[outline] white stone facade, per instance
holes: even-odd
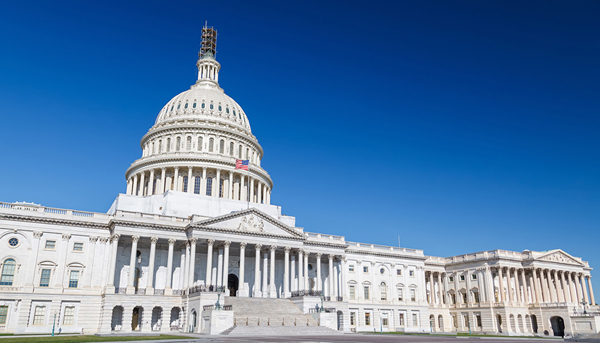
[[[335,309],[338,330],[349,331],[467,332],[479,331],[522,335],[596,332],[595,305],[588,263],[559,250],[544,252],[514,252],[498,250],[445,258],[425,256],[422,250],[349,242],[343,237],[306,232],[295,226],[295,218],[281,214],[281,207],[269,204],[273,181],[260,164],[263,152],[241,107],[223,92],[218,83],[219,64],[209,53],[198,60],[198,81],[188,90],[174,97],[160,112],[155,124],[142,139],[142,156],[126,170],[127,191],[117,197],[107,214],[49,208],[27,203],[0,203],[0,332],[38,333],[51,331],[54,322],[59,332],[203,331],[200,318],[213,316],[204,306],[214,305],[220,294],[226,305],[228,297],[290,298],[305,314],[320,304]],[[236,160],[249,160],[249,171],[236,169]]]

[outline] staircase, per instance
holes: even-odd
[[[234,314],[234,326],[221,334],[240,335],[298,335],[335,334],[339,332],[325,327],[320,327],[317,322],[311,315],[302,313],[289,299],[276,299],[241,297],[226,297],[224,301],[226,305],[232,305]]]

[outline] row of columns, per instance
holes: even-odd
[[[561,302],[580,303],[584,301],[588,304],[595,304],[595,300],[590,275],[585,275],[580,272],[575,272],[534,268],[522,268],[502,267],[494,268],[499,280],[495,281],[490,266],[470,270],[450,273],[428,271],[429,291],[429,305],[442,305],[450,303],[447,298],[450,290],[448,276],[453,275],[456,305],[464,304],[460,287],[460,276],[465,275],[467,305],[474,303],[474,292],[478,292],[480,302],[521,303],[538,303]],[[472,275],[476,275],[476,279],[472,280]],[[528,283],[532,292],[528,292]],[[495,285],[497,285],[497,294]]]
[[[143,196],[163,193],[169,190],[181,191],[194,194],[196,179],[200,180],[199,194],[235,200],[249,201],[257,203],[261,203],[270,204],[270,195],[271,191],[267,184],[256,178],[251,177],[245,173],[241,173],[220,169],[216,169],[215,176],[211,175],[207,176],[207,167],[174,167],[172,172],[167,173],[167,168],[160,168],[160,176],[153,169],[141,172],[129,177],[127,184],[127,194],[132,195]],[[187,171],[187,189],[184,189],[183,178]],[[202,170],[201,176],[194,174],[194,168]],[[208,178],[212,178],[212,183],[210,186],[210,193],[207,189],[208,187]],[[221,172],[229,174],[227,178],[222,178]],[[239,182],[234,182],[234,178],[239,178]],[[222,191],[221,188],[221,180],[223,180]]]

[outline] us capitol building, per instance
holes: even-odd
[[[106,214],[53,208],[27,203],[0,203],[0,333],[49,333],[55,325],[56,332],[192,332],[216,333],[272,327],[281,330],[319,329],[347,331],[462,332],[515,335],[572,335],[578,333],[597,333],[600,329],[600,314],[595,303],[588,263],[559,249],[541,252],[493,250],[450,257],[428,256],[421,250],[346,241],[345,237],[308,232],[296,226],[294,217],[282,215],[281,207],[270,203],[273,181],[261,164],[264,151],[251,131],[250,121],[242,108],[218,86],[220,65],[215,58],[216,31],[205,27],[198,63],[198,78],[195,84],[169,101],[159,112],[155,123],[141,139],[142,155],[126,170],[126,194],[119,194]],[[236,169],[237,160],[249,160],[248,170]]]

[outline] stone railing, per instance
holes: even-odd
[[[0,286],[0,292],[17,292],[22,291],[22,287],[14,286]]]
[[[407,255],[411,255],[424,256],[423,250],[398,247],[380,245],[372,244],[368,244],[356,242],[348,242],[347,240],[346,244],[348,244],[349,248],[354,249],[366,251],[377,252],[383,252]]]
[[[107,219],[110,217],[108,214],[102,213],[79,211],[63,209],[47,207],[35,204],[23,203],[8,203],[0,202],[0,209],[7,209],[19,211],[23,211],[56,215],[64,216],[77,217],[81,217],[101,219]]]
[[[206,305],[204,306],[203,307],[203,311],[215,310],[216,308],[216,306],[214,305]],[[221,310],[226,311],[232,311],[232,305],[223,305],[225,306],[221,306]]]
[[[309,313],[318,313],[322,312],[327,313],[334,313],[336,312],[336,308],[309,308]]]
[[[167,222],[188,223],[191,221],[187,218],[183,218],[179,217],[169,216],[154,214],[149,214],[137,212],[123,211],[120,210],[115,212],[114,218],[131,218],[148,219],[162,221]]]
[[[136,289],[135,294],[141,295],[145,295],[146,294],[146,290],[145,288],[141,288],[137,290]]]
[[[126,288],[124,287],[119,287],[115,288],[115,294],[126,294]]]
[[[295,291],[291,292],[292,297],[309,296],[320,296],[323,294],[322,291],[306,290],[301,290],[299,291]]]
[[[154,295],[164,295],[164,289],[155,289],[154,291]]]
[[[172,290],[172,295],[174,295],[179,296],[184,295],[184,290],[179,289],[177,290]]]
[[[204,292],[225,292],[225,287],[223,286],[215,286],[211,285],[207,286],[203,285],[197,285],[199,286],[194,286],[189,288],[188,290],[188,294],[192,294]]]
[[[333,243],[344,244],[345,242],[345,237],[341,236],[322,234],[318,233],[304,232],[305,237],[309,239],[309,240],[327,243]]]

